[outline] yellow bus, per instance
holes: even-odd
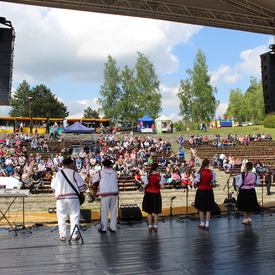
[[[104,125],[105,129],[110,125],[110,119],[97,119],[87,118],[83,119],[77,118],[66,119],[60,118],[40,118],[20,117],[0,117],[0,133],[12,133],[16,132],[27,133],[35,133],[36,130],[40,134],[49,133],[49,128],[53,125],[58,125],[59,129],[58,133],[61,134],[65,126],[70,126],[76,122],[76,121],[81,122],[85,126],[91,128],[95,128],[97,133],[101,132],[100,131],[100,126]]]

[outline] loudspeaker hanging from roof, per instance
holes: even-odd
[[[6,21],[6,19],[0,16],[0,24],[7,26],[0,29],[0,105],[6,105],[6,106],[10,105],[11,96],[12,82],[13,62],[14,50],[14,46],[15,32],[12,26],[10,21]]]

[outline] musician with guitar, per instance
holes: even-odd
[[[86,186],[81,176],[77,172],[73,170],[73,161],[70,157],[63,160],[63,169],[56,173],[51,183],[51,188],[55,191],[56,205],[56,209],[58,220],[59,234],[59,238],[62,242],[66,240],[66,214],[69,213],[70,221],[70,231],[72,235],[75,225],[79,226],[80,212],[80,201],[79,197],[85,192]],[[75,240],[79,239],[80,237],[77,230],[75,230],[72,239]]]

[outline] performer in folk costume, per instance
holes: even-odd
[[[198,172],[195,173],[195,180],[194,178],[195,183],[195,187],[197,187],[196,195],[195,200],[195,206],[199,211],[200,220],[200,224],[198,227],[202,229],[209,229],[210,218],[211,216],[211,212],[214,208],[215,203],[214,200],[214,195],[212,187],[215,186],[216,176],[215,172],[209,169],[209,165],[210,163],[208,159],[204,159],[200,168]],[[205,214],[206,211],[206,216]],[[206,222],[205,220],[206,217]]]
[[[79,225],[80,213],[80,204],[78,196],[62,174],[62,170],[69,180],[77,190],[81,193],[85,192],[86,186],[81,176],[77,172],[72,169],[74,161],[70,158],[63,159],[63,164],[64,168],[55,174],[53,180],[52,178],[51,187],[55,191],[56,205],[56,211],[58,219],[59,234],[59,238],[62,242],[66,240],[66,216],[69,212],[70,222],[70,231],[72,235],[75,225]],[[79,239],[80,237],[77,230],[75,230],[72,239],[75,240]]]
[[[246,165],[246,171],[243,175],[242,184],[239,191],[237,202],[237,207],[239,211],[243,211],[244,220],[241,223],[245,225],[251,224],[252,222],[252,218],[253,212],[259,211],[260,207],[257,201],[257,197],[255,189],[255,184],[259,185],[260,183],[259,177],[254,173],[252,172],[253,166],[252,162],[247,162]]]
[[[161,176],[158,173],[158,164],[156,163],[152,163],[150,171],[148,177],[144,176],[142,180],[144,184],[141,186],[145,189],[145,194],[143,199],[142,210],[148,213],[148,223],[149,231],[153,231],[151,230],[157,231],[158,229],[158,223],[159,215],[162,211],[162,200],[160,190],[162,188],[164,188],[165,179]],[[154,212],[154,227],[153,225],[152,218],[153,220],[152,215]]]
[[[94,175],[93,182],[94,183],[99,181],[99,185],[98,190],[96,194],[101,196],[101,225],[99,229],[98,227],[98,232],[103,233],[107,232],[108,224],[108,212],[110,212],[110,224],[109,231],[115,232],[117,228],[117,213],[116,209],[117,205],[118,185],[117,180],[117,172],[110,168],[112,163],[108,158],[102,162],[104,169]]]

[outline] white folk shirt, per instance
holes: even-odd
[[[61,172],[62,171],[58,171],[55,175],[51,183],[51,187],[55,192],[55,198],[58,199],[66,199],[70,198],[74,199],[79,197],[78,196],[73,189],[67,181]],[[82,178],[78,173],[71,169],[67,168],[63,169],[63,170],[67,177],[79,192],[85,192],[86,190],[86,186]]]
[[[113,170],[109,168],[104,168],[104,169],[100,171],[100,176],[98,172],[94,175],[93,182],[98,182],[100,179],[99,188],[97,194],[97,195],[106,196],[114,195],[118,194],[118,190],[117,175],[116,171]]]

